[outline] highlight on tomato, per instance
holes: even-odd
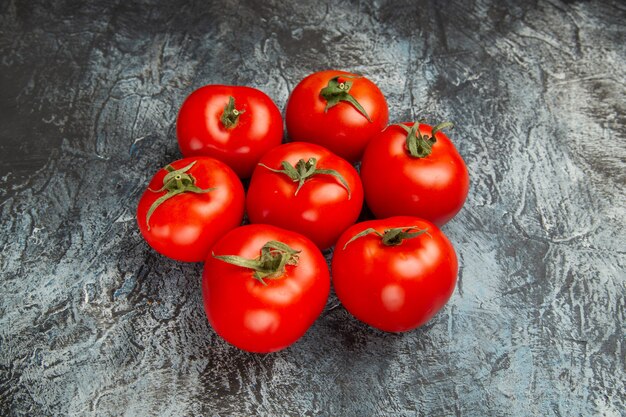
[[[269,96],[257,89],[243,86],[207,85],[196,90],[187,97],[178,114],[176,129],[180,150],[185,157],[198,156],[208,156],[213,157],[227,164],[242,178],[248,178],[262,155],[282,142],[283,134],[283,120],[278,108]]]
[[[278,351],[292,344],[302,337],[322,312],[329,294],[330,279],[326,261],[317,247],[307,238],[297,233],[268,225],[246,225],[230,231],[216,243],[205,264],[202,285],[205,309],[209,321],[216,333],[229,343],[243,350],[260,353]]]
[[[364,76],[347,72],[334,70],[327,70],[314,73],[306,77],[295,87],[288,100],[286,111],[286,122],[289,139],[293,141],[311,142],[322,146],[341,157],[351,162],[359,161],[368,142],[387,125],[389,112],[385,97],[376,85]]]
[[[331,247],[343,231],[357,220],[363,205],[363,189],[358,173],[351,164],[322,147],[311,143],[293,142],[276,147],[264,155],[254,172],[250,182],[246,202],[247,213],[251,223],[261,223],[270,224],[301,233],[310,239],[321,249]]]
[[[365,192],[365,199],[368,206],[377,218],[405,215],[421,217],[441,226],[454,217],[461,209],[467,197],[469,188],[469,177],[466,164],[451,141],[441,130],[452,125],[445,122],[433,127],[425,124],[415,123],[402,123],[388,127],[370,142],[363,157],[360,172]]]
[[[188,262],[199,262],[205,259],[214,243],[225,233],[241,224],[244,211],[244,189],[238,177],[227,165],[215,159],[207,157],[193,157],[175,161],[157,172],[140,198],[136,214],[139,229],[147,243],[158,252],[173,259]]]
[[[333,285],[338,298],[347,310],[357,319],[383,331],[396,332],[409,331],[426,323],[445,305],[453,292],[457,280],[458,264],[453,246],[444,234],[432,223],[423,219],[399,216],[381,220],[374,220],[355,224],[343,233],[336,245],[332,262]]]

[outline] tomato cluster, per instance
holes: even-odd
[[[431,126],[419,122],[388,125],[389,110],[384,96],[375,84],[363,76],[341,71],[321,71],[304,78],[291,93],[286,109],[287,143],[283,144],[283,120],[277,106],[265,93],[253,88],[209,84],[193,92],[182,105],[178,115],[176,130],[181,153],[186,158],[173,162],[157,172],[140,199],[137,210],[139,228],[146,241],[159,253],[182,262],[205,262],[202,289],[207,317],[215,332],[238,348],[256,353],[281,350],[298,340],[321,314],[329,296],[331,278],[322,250],[335,246],[331,265],[333,286],[340,301],[354,317],[378,329],[394,332],[408,331],[425,323],[445,305],[455,288],[458,264],[454,248],[439,228],[455,216],[464,204],[470,182],[466,165],[449,138],[441,130],[451,126],[449,122]],[[357,223],[365,201],[376,219]],[[250,178],[246,193],[240,179]],[[245,211],[251,224],[242,226]],[[361,161],[359,174],[352,164]]]

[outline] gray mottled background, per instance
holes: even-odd
[[[626,122],[626,6],[620,1],[359,1],[292,3],[287,1],[155,2],[2,1],[0,10],[0,415],[195,416],[199,415],[454,416],[620,416],[625,410]],[[332,295],[322,316],[302,340],[283,352],[262,356],[237,351],[218,338],[207,323],[201,303],[200,264],[179,264],[156,254],[142,241],[133,216],[138,197],[155,170],[180,156],[173,131],[177,109],[190,91],[207,83],[249,84],[265,90],[283,109],[291,88],[309,72],[334,67],[363,73],[379,85],[388,98],[392,122],[413,120],[420,115],[457,122],[451,135],[468,165],[473,183],[465,209],[443,229],[455,244],[461,263],[458,287],[447,307],[422,329],[401,335],[380,333],[352,319]]]

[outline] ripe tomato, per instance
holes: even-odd
[[[302,80],[291,93],[286,110],[286,121],[289,138],[294,141],[312,142],[324,146],[339,156],[352,162],[359,160],[368,142],[386,126],[388,121],[388,108],[385,98],[377,86],[365,77],[342,71],[328,70],[315,73]]]
[[[442,308],[450,297],[455,287],[458,265],[453,246],[442,232],[431,222],[413,217],[394,217],[388,219],[367,221],[354,225],[344,232],[337,242],[332,263],[333,284],[338,297],[347,310],[358,319],[372,326],[385,331],[396,332],[408,331],[424,324]]]
[[[246,205],[250,222],[271,224],[301,233],[312,240],[319,248],[324,249],[332,246],[343,231],[357,220],[363,204],[363,189],[357,171],[346,161],[340,158],[321,146],[302,142],[295,142],[282,145],[271,150],[262,159],[253,174],[248,191]]]
[[[456,215],[465,202],[469,187],[469,177],[465,163],[448,137],[438,130],[450,124],[442,124],[435,127],[435,135],[432,139],[433,127],[423,124],[406,123],[401,125],[392,125],[371,141],[365,152],[361,167],[361,174],[367,204],[377,218],[383,218],[400,215],[407,215],[421,217],[431,221],[439,226],[443,225]]]
[[[185,157],[198,156],[203,155],[213,157],[227,164],[242,178],[249,177],[259,159],[270,149],[280,144],[283,136],[283,121],[279,110],[269,96],[259,90],[249,87],[217,85],[208,85],[195,90],[184,102],[177,117],[177,134],[180,150]]]
[[[213,246],[213,254],[206,259],[202,284],[205,309],[209,322],[218,335],[238,348],[253,352],[265,353],[280,350],[292,344],[304,334],[322,312],[329,294],[330,280],[327,266],[324,257],[311,241],[299,234],[268,225],[248,225],[231,230]]]
[[[137,209],[137,219],[140,230],[145,239],[157,252],[176,260],[190,262],[199,262],[205,259],[215,241],[228,231],[241,224],[244,210],[244,191],[241,182],[230,168],[220,161],[207,157],[195,157],[178,160],[158,171],[141,197]]]

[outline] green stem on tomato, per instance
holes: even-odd
[[[253,277],[259,281],[264,285],[267,285],[264,279],[274,279],[279,278],[284,275],[286,266],[291,265],[295,266],[298,264],[300,251],[294,249],[282,242],[278,241],[268,241],[261,249],[259,257],[252,259],[245,258],[235,255],[216,255],[212,253],[213,257],[224,262],[244,268],[254,270]]]
[[[419,128],[420,122],[416,122],[410,128],[404,124],[395,124],[391,126],[400,126],[407,134],[406,141],[406,146],[409,152],[410,156],[417,158],[424,158],[428,156],[432,153],[432,147],[436,140],[436,133],[446,128],[452,128],[454,125],[450,122],[445,122],[438,124],[433,127],[430,135],[422,135]]]
[[[387,229],[382,233],[372,228],[368,228],[359,233],[354,236],[343,246],[344,251],[350,243],[369,234],[374,234],[380,238],[382,243],[386,246],[397,246],[402,244],[406,240],[414,238],[424,234],[428,234],[428,229],[420,229],[414,226],[410,226],[406,227],[400,227]]]
[[[235,100],[233,96],[230,96],[228,102],[224,108],[224,110],[220,118],[221,122],[226,129],[230,129],[234,128],[237,124],[239,119],[239,116],[245,112],[245,110],[239,110],[235,108]]]
[[[339,103],[339,102],[344,101],[351,104],[371,123],[372,121],[366,111],[358,101],[349,92],[353,83],[352,81],[344,80],[340,81],[339,78],[360,78],[360,76],[352,76],[345,75],[341,76],[337,76],[330,79],[327,86],[320,91],[320,95],[327,103],[325,108],[325,112]]]
[[[216,188],[202,189],[195,185],[197,180],[190,174],[188,172],[197,161],[195,161],[190,164],[182,168],[177,170],[170,165],[167,165],[164,169],[169,172],[163,177],[163,185],[160,189],[156,190],[148,188],[149,191],[156,193],[168,191],[152,203],[146,215],[146,219],[147,229],[150,230],[150,226],[149,222],[150,218],[154,212],[161,204],[177,195],[187,192],[198,193],[206,193],[214,190]]]
[[[330,175],[337,179],[348,192],[348,199],[351,199],[351,190],[346,180],[338,171],[330,169],[317,169],[317,158],[311,158],[307,161],[300,159],[295,165],[291,165],[288,161],[282,161],[281,165],[283,169],[275,169],[261,163],[257,164],[273,172],[283,174],[290,178],[293,182],[297,182],[298,186],[294,194],[296,196],[304,184],[309,178],[315,175]]]

